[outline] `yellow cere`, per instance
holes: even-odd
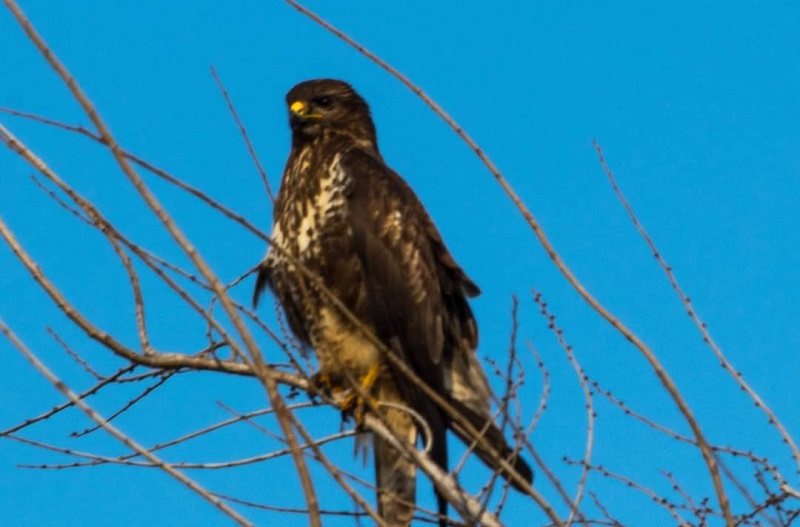
[[[304,111],[305,107],[305,104],[301,101],[295,101],[290,105],[290,109],[293,113],[300,114]]]

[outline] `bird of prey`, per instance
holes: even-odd
[[[274,209],[272,243],[259,268],[253,304],[267,285],[279,299],[291,331],[307,347],[315,351],[319,369],[314,382],[330,393],[350,393],[348,407],[357,416],[365,401],[354,395],[353,379],[371,399],[393,433],[414,445],[420,428],[408,408],[426,420],[432,436],[431,458],[447,472],[446,429],[452,429],[468,446],[477,441],[465,428],[464,421],[483,434],[474,451],[489,466],[521,488],[498,464],[497,457],[505,459],[519,476],[530,484],[532,469],[516,455],[490,417],[490,390],[485,373],[475,355],[478,339],[477,326],[467,298],[479,295],[479,289],[453,259],[430,217],[408,184],[384,162],[378,147],[376,132],[367,103],[346,82],[322,78],[297,84],[286,94],[292,143]],[[376,437],[374,448],[379,515],[388,526],[409,526],[415,511],[416,466],[392,447]],[[462,416],[456,420],[433,401],[423,390],[387,358],[390,352]],[[446,516],[447,502],[437,493],[440,515]]]

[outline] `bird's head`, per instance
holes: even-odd
[[[293,87],[287,94],[286,98],[289,114],[289,121],[295,141],[303,142],[311,140],[325,133],[349,135],[359,142],[376,148],[376,135],[369,108],[364,99],[355,92],[350,85],[342,81],[330,79],[318,79],[303,82]]]

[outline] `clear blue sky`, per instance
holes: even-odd
[[[590,143],[597,138],[626,193],[722,348],[794,434],[800,439],[800,326],[797,313],[800,259],[800,7],[794,3],[700,2],[676,7],[662,3],[554,2],[491,2],[482,7],[457,1],[397,3],[343,0],[308,5],[415,80],[472,134],[521,194],[582,283],[657,351],[714,443],[756,450],[792,476],[795,466],[776,433],[715,362],[611,192]],[[684,433],[688,430],[640,355],[585,306],[552,266],[515,210],[477,158],[409,90],[282,2],[178,1],[155,4],[79,0],[57,9],[52,2],[21,2],[24,10],[93,100],[123,146],[206,191],[268,230],[272,210],[208,68],[217,67],[276,186],[289,148],[283,95],[296,81],[330,76],[350,81],[371,103],[384,158],[418,191],[460,263],[484,290],[474,305],[482,332],[481,355],[501,360],[508,347],[511,294],[521,297],[521,343],[530,338],[547,362],[552,382],[551,406],[531,439],[573,494],[579,471],[561,463],[562,456],[580,458],[586,436],[581,393],[568,363],[530,299],[530,288],[542,291],[588,373],[635,408]],[[0,514],[7,525],[221,525],[221,515],[165,475],[153,470],[111,467],[55,471],[24,470],[16,464],[58,462],[67,458],[5,440],[0,443]],[[65,294],[100,326],[135,343],[129,286],[106,242],[49,201],[30,180],[31,169],[6,149],[0,150],[0,214]],[[106,154],[85,140],[2,115],[0,119],[121,227],[158,254],[186,263]],[[218,399],[242,412],[267,404],[255,380],[190,373],[172,381],[117,423],[137,440],[149,445],[226,418]],[[667,493],[670,487],[658,470],[670,469],[688,490],[712,497],[709,478],[698,453],[629,420],[599,399],[595,461]],[[83,389],[91,382],[44,332],[51,325],[107,373],[116,363],[105,350],[84,343],[3,245],[0,249],[0,315],[66,382]],[[89,123],[5,9],[0,17],[0,104],[74,123]],[[265,244],[151,177],[153,188],[223,279],[231,280],[261,258]],[[0,341],[0,430],[62,402],[61,398],[6,341]],[[216,490],[275,505],[303,506],[290,464],[278,462],[224,472],[190,474]],[[154,288],[147,301],[154,344],[163,350],[192,351],[204,345],[204,326]],[[276,448],[274,442],[244,427],[170,452],[170,461],[223,461]],[[593,474],[590,484],[615,516],[631,525],[671,524],[672,519],[643,496]],[[30,437],[112,456],[124,450],[102,435],[80,442],[66,436],[88,425],[82,416],[71,414],[25,432]],[[530,504],[514,496],[505,515],[509,525],[540,525],[546,521]],[[530,360],[523,400],[529,418],[537,402],[542,380]],[[109,414],[142,386],[116,391],[96,401],[98,411]],[[328,450],[347,467],[369,478],[371,471],[352,461],[350,440]],[[302,519],[244,510],[258,524],[303,525]],[[339,429],[335,411],[312,414],[320,435]],[[352,503],[332,496],[322,506],[352,511]],[[540,474],[542,491],[552,503],[559,501]],[[253,285],[248,282],[234,293],[245,301]],[[266,356],[281,359],[262,335]],[[747,464],[732,465],[750,478]],[[326,525],[350,524],[333,518]]]

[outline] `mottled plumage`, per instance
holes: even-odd
[[[302,343],[315,350],[321,374],[342,388],[347,388],[346,373],[361,380],[373,366],[379,374],[371,388],[374,399],[413,408],[426,419],[433,433],[432,459],[447,470],[446,431],[448,427],[470,444],[469,436],[458,421],[453,421],[403,374],[395,370],[377,347],[334,306],[326,295],[285,256],[290,254],[325,285],[384,345],[453,406],[478,430],[486,429],[485,437],[501,456],[510,457],[512,450],[490,418],[490,392],[485,374],[475,355],[479,333],[467,299],[480,292],[453,259],[423,206],[404,180],[387,166],[379,153],[375,130],[367,104],[347,83],[334,80],[312,80],[297,85],[287,95],[293,141],[274,211],[273,243],[260,268],[253,301],[268,284],[284,308],[289,326]],[[416,467],[383,441],[375,440],[376,483],[379,488],[379,513],[389,526],[409,526],[414,511]],[[388,406],[382,408],[393,431],[413,444],[417,438],[417,428],[407,412]],[[530,482],[533,473],[525,462],[518,458],[509,461],[520,475]],[[491,467],[497,466],[480,446],[475,451]],[[440,512],[446,512],[446,502],[439,496]]]

